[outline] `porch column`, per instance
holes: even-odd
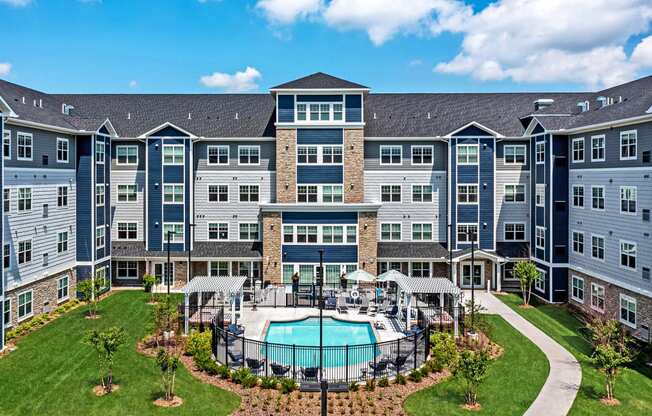
[[[456,339],[459,335],[459,306],[458,297],[454,295],[453,294],[453,299],[454,299],[453,303],[454,307],[453,309],[454,329],[454,336]]]
[[[243,288],[240,288],[240,320],[242,320],[244,315],[244,292]]]
[[[491,271],[492,269],[492,276],[490,281],[487,286],[487,290],[486,288],[487,293],[490,293],[492,284],[494,284],[496,276],[496,264],[492,262],[491,265],[492,263]]]
[[[452,280],[453,284],[459,287],[457,272],[457,268],[458,264],[457,263],[453,263],[452,271],[453,273]]]
[[[185,293],[187,294],[184,294],[184,334],[188,335],[189,325],[189,294]]]
[[[496,279],[497,287],[497,291],[500,292],[501,292],[501,283],[503,274],[504,264],[505,263],[502,263],[497,265],[498,271],[498,275]]]
[[[231,303],[231,324],[235,324],[236,322],[236,293],[230,293]]]
[[[409,294],[407,304],[406,323],[406,330],[410,330],[411,324],[411,316],[412,302],[413,294]]]

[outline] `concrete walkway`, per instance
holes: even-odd
[[[582,376],[581,367],[573,355],[551,338],[498,299],[492,294],[480,291],[475,291],[476,302],[487,308],[487,313],[497,314],[504,318],[507,322],[538,346],[546,356],[550,364],[550,370],[547,380],[536,398],[524,415],[529,416],[566,416],[574,401],[581,383]],[[464,299],[470,299],[470,293],[465,293]]]

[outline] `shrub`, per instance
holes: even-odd
[[[192,332],[185,347],[186,354],[193,356],[193,360],[198,369],[205,371],[213,363],[211,347],[212,333],[211,331],[207,331],[203,332]]]
[[[401,385],[405,385],[407,382],[406,377],[402,374],[397,374],[396,378],[395,379],[395,384]]]
[[[380,387],[388,387],[389,385],[389,379],[385,376],[380,379],[377,384]]]
[[[178,356],[169,352],[161,347],[157,354],[156,361],[161,371],[162,380],[162,384],[164,388],[164,397],[168,402],[174,398],[174,393],[176,377],[176,372],[178,369],[180,361]]]
[[[422,379],[422,373],[418,370],[414,370],[410,372],[408,376],[409,380],[413,382],[420,382]]]
[[[207,374],[212,375],[217,375],[219,372],[219,367],[217,363],[211,359],[205,363],[203,369]]]
[[[470,350],[463,350],[457,363],[454,372],[455,376],[459,378],[463,385],[465,401],[467,405],[477,405],[477,393],[479,386],[486,376],[489,366],[491,360],[487,350],[474,351]]]
[[[444,332],[436,332],[430,338],[432,360],[428,363],[428,365],[432,371],[441,371],[445,368],[449,367],[454,363],[457,358],[458,354],[457,346],[453,336]]]
[[[236,384],[242,384],[243,380],[252,375],[252,373],[250,369],[246,367],[242,367],[236,370],[235,370],[231,373],[231,377],[232,381]]]
[[[370,392],[374,391],[376,386],[376,382],[375,379],[371,378],[371,379],[366,380],[365,385],[365,390]]]
[[[277,378],[275,377],[262,377],[261,380],[261,388],[266,389],[276,389],[279,383]]]
[[[258,385],[258,380],[259,380],[257,376],[253,374],[248,374],[250,375],[244,376],[241,380],[241,385],[246,388],[252,388]]]
[[[291,378],[283,378],[281,379],[279,385],[280,383],[281,392],[284,394],[288,394],[297,389],[298,389],[298,386],[295,380]]]
[[[359,386],[357,382],[350,382],[348,386],[348,390],[352,392],[356,392],[359,390]]]
[[[113,382],[113,369],[115,356],[120,346],[127,342],[127,335],[123,327],[111,327],[104,331],[91,330],[86,332],[83,341],[86,344],[94,348],[96,352],[99,376],[102,387],[107,393],[111,393]]]
[[[218,366],[217,370],[217,374],[220,378],[225,379],[225,380],[230,378],[231,376],[231,371],[228,366],[223,364],[223,365]]]

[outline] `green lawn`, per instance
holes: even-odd
[[[160,377],[154,360],[143,356],[136,352],[135,345],[146,333],[146,321],[153,306],[146,305],[147,296],[141,291],[117,292],[99,303],[101,318],[95,321],[83,319],[84,308],[75,310],[18,341],[18,349],[0,360],[0,415],[132,415],[167,414],[224,415],[233,411],[239,404],[239,396],[203,383],[195,379],[182,367],[177,376],[177,395],[184,399],[184,405],[175,409],[160,409],[151,402],[161,395]],[[92,394],[91,389],[98,382],[94,354],[90,348],[80,343],[84,332],[94,327],[103,328],[113,325],[123,326],[128,331],[129,341],[118,355],[115,370],[115,382],[120,385],[120,390],[110,395],[99,398]]]
[[[478,414],[507,416],[508,415],[522,415],[538,394],[546,379],[549,371],[549,364],[543,353],[531,342],[498,316],[492,315],[488,317],[494,327],[492,339],[504,348],[504,354],[491,365],[488,376],[479,390],[479,400],[483,409],[478,412],[471,412],[461,409],[460,404],[464,403],[462,390],[458,381],[451,379],[427,389],[412,394],[405,400],[404,407],[409,415],[463,415]]]
[[[599,402],[599,398],[604,394],[604,378],[589,361],[592,346],[578,333],[578,329],[584,325],[563,307],[552,305],[543,305],[528,309],[523,309],[518,307],[521,303],[521,298],[515,295],[498,296],[502,301],[546,333],[571,352],[578,360],[582,367],[582,382],[580,390],[569,415],[652,415],[652,373],[642,365],[633,365],[622,372],[616,384],[615,395],[622,403],[617,407],[606,407]]]

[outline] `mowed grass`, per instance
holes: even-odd
[[[604,395],[604,375],[597,370],[589,360],[592,350],[590,343],[577,332],[584,325],[564,307],[552,305],[542,305],[527,309],[519,308],[521,301],[520,297],[513,295],[498,296],[507,305],[547,334],[574,355],[581,365],[582,369],[582,379],[581,388],[570,412],[571,416],[616,415],[652,415],[652,371],[638,361],[622,371],[618,378],[615,389],[615,397],[621,401],[621,406],[607,407],[598,400]]]
[[[404,407],[408,414],[416,416],[435,415],[468,415],[472,414],[487,415],[522,415],[537,396],[547,377],[549,370],[549,364],[544,354],[530,341],[511,326],[502,318],[496,315],[487,316],[494,327],[491,339],[504,348],[504,354],[491,364],[488,374],[479,391],[479,399],[482,409],[477,412],[470,412],[459,407],[464,403],[462,385],[453,378],[427,389],[412,394],[404,401]]]
[[[100,320],[84,320],[85,306],[73,311],[20,340],[17,345],[18,349],[0,360],[0,415],[148,415],[152,414],[199,415],[227,415],[239,406],[239,396],[196,380],[182,366],[177,374],[176,394],[184,400],[183,406],[173,409],[161,409],[151,403],[162,394],[159,371],[154,360],[136,352],[136,342],[146,334],[146,326],[153,307],[146,304],[147,295],[141,291],[117,292],[99,303]],[[116,356],[115,381],[121,388],[117,391],[105,397],[95,397],[91,390],[99,382],[94,351],[82,343],[84,331],[94,328],[102,329],[115,325],[125,327],[129,341]]]

